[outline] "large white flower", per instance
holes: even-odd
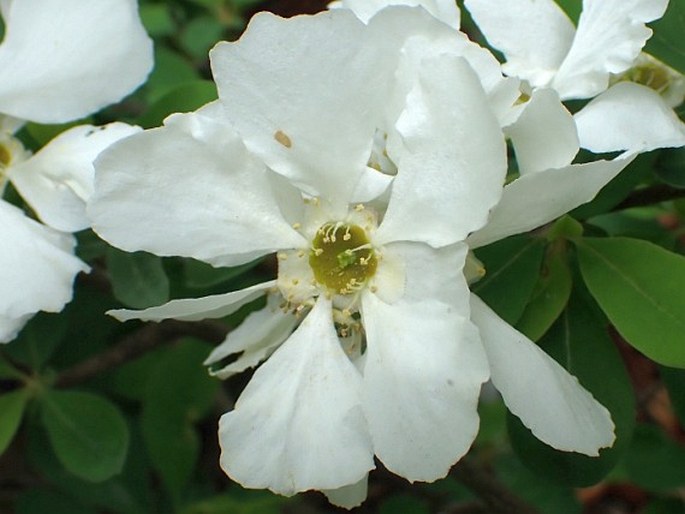
[[[588,200],[628,162],[629,158],[586,166],[569,165],[578,149],[572,119],[553,92],[536,94],[512,127],[510,136],[530,171],[503,190],[507,156],[500,124],[510,116],[518,85],[491,71],[498,64],[462,36],[417,9],[389,8],[363,24],[343,9],[287,21],[265,14],[255,16],[239,43],[217,45],[210,57],[221,100],[194,113],[169,117],[163,126],[118,142],[97,160],[96,191],[88,209],[97,233],[122,249],[192,257],[219,266],[233,266],[276,252],[279,265],[277,279],[238,291],[196,299],[175,300],[146,310],[112,312],[120,320],[198,319],[224,316],[267,294],[267,307],[250,315],[207,359],[216,375],[226,377],[264,362],[220,425],[223,470],[244,486],[291,494],[309,489],[323,490],[334,503],[352,506],[363,500],[374,454],[391,470],[413,481],[441,478],[469,447],[478,428],[476,405],[481,383],[488,378],[488,363],[508,405],[542,439],[559,448],[593,454],[614,440],[610,415],[568,373],[469,294],[463,272],[468,245],[534,228],[563,213],[556,200],[534,207],[519,191],[557,195],[571,185],[582,189],[560,206],[566,210]],[[560,131],[550,158],[548,144],[532,145],[530,139],[546,127]],[[538,402],[524,402],[529,385],[511,378],[524,370],[540,380],[530,393]],[[503,227],[496,210],[507,200],[515,223]],[[563,188],[556,188],[555,172],[569,168]],[[505,355],[516,351],[516,367]]]
[[[581,146],[595,152],[607,152],[624,150],[647,151],[657,148],[685,145],[685,127],[671,109],[674,97],[683,95],[674,93],[675,88],[682,90],[682,79],[675,76],[663,65],[640,55],[641,49],[653,32],[644,24],[662,17],[669,0],[585,0],[577,29],[559,6],[552,0],[465,0],[465,5],[492,46],[502,51],[506,58],[503,68],[507,74],[526,80],[533,88],[550,87],[558,91],[562,99],[586,99],[596,97],[576,115]]]
[[[84,116],[120,99],[142,83],[152,67],[152,44],[139,19],[136,0],[4,0],[0,5],[5,27],[4,39],[0,45],[0,113],[0,143],[0,195],[10,181],[48,227],[31,220],[15,207],[0,199],[0,223],[3,235],[0,262],[0,343],[11,340],[31,316],[41,310],[57,313],[71,299],[73,281],[76,274],[89,268],[73,255],[75,240],[69,232],[85,229],[89,224],[85,216],[85,202],[92,191],[93,160],[104,147],[139,129],[119,123],[101,127],[83,126],[71,129],[55,139],[33,157],[13,135],[28,120],[44,123],[64,122]]]

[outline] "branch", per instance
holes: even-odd
[[[186,336],[192,336],[216,344],[224,340],[229,328],[221,323],[212,321],[192,322],[186,322],[174,320],[167,320],[160,323],[151,323],[130,334],[117,344],[94,356],[83,361],[64,371],[57,377],[55,385],[59,387],[68,387],[85,382],[98,375],[113,369],[146,353],[165,344],[170,343]]]
[[[648,206],[675,199],[685,198],[685,189],[680,189],[665,185],[656,185],[651,187],[640,189],[633,192],[625,198],[622,202],[612,209],[614,211],[622,210],[635,207]]]
[[[489,508],[488,512],[495,514],[539,514],[537,510],[518,497],[503,484],[491,473],[477,464],[471,458],[464,458],[452,469],[451,474],[480,498]]]

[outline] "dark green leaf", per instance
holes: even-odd
[[[287,503],[292,503],[291,499],[265,493],[252,493],[243,498],[238,498],[233,495],[222,495],[207,499],[191,505],[182,510],[181,514],[280,514],[283,510],[283,505]]]
[[[408,494],[397,494],[399,495],[392,496],[383,501],[379,507],[378,514],[430,514],[430,510],[426,501]]]
[[[530,300],[517,324],[517,329],[535,341],[544,335],[563,311],[571,294],[572,282],[571,272],[567,260],[567,241],[558,240],[548,246],[542,268],[541,273]]]
[[[625,457],[625,465],[631,479],[638,485],[652,491],[663,492],[685,486],[685,448],[668,438],[656,427],[642,424],[637,427],[632,444]]]
[[[582,0],[556,0],[559,5],[573,21],[577,25],[578,20],[580,16],[582,9]]]
[[[160,36],[172,34],[176,28],[170,12],[168,5],[161,3],[151,4],[141,5],[139,10],[141,19],[148,33],[152,36]]]
[[[177,500],[191,476],[199,454],[200,440],[194,425],[209,409],[214,399],[219,382],[209,376],[202,363],[211,349],[207,344],[191,341],[187,341],[169,350],[158,362],[149,379],[144,399],[141,420],[143,437],[153,466],[160,474],[165,485]],[[209,442],[214,445],[219,443]]]
[[[215,84],[211,81],[201,80],[195,80],[174,87],[153,103],[145,115],[140,118],[139,123],[143,126],[148,128],[159,126],[166,117],[172,113],[193,111],[212,101],[217,99],[217,93]]]
[[[579,382],[602,404],[610,411],[616,427],[616,441],[613,447],[601,450],[599,457],[590,457],[575,453],[557,451],[537,440],[519,420],[511,414],[508,419],[509,431],[513,448],[524,464],[541,476],[565,485],[584,486],[596,483],[612,469],[626,448],[631,436],[634,425],[634,403],[631,384],[617,350],[607,333],[605,325],[596,315],[592,306],[587,303],[581,293],[576,292],[572,296],[565,312],[541,341],[542,348],[578,378]]]
[[[224,28],[220,21],[210,16],[201,16],[194,19],[186,25],[181,35],[180,40],[182,47],[187,53],[196,58],[202,59],[206,59],[209,51],[216,42],[221,40]]]
[[[681,514],[685,513],[685,500],[674,498],[667,499],[657,499],[651,500],[645,508],[641,512],[641,514]]]
[[[195,289],[207,289],[227,282],[239,276],[252,269],[260,263],[261,259],[240,266],[228,268],[216,268],[203,262],[187,258],[184,262],[184,269],[185,281],[187,286]]]
[[[97,514],[97,510],[83,505],[77,501],[57,492],[45,489],[30,489],[19,497],[17,503],[16,514]]]
[[[28,391],[23,389],[4,394],[0,396],[0,455],[4,452],[11,442],[20,425],[29,396]]]
[[[124,463],[129,441],[129,433],[123,416],[113,404],[101,397],[89,393],[50,391],[40,397],[42,419],[54,450],[61,463],[72,473],[85,480],[99,482],[107,479],[120,472]]]
[[[658,178],[665,183],[677,188],[685,188],[685,148],[670,148],[662,149],[659,155],[655,168],[655,173]]]
[[[648,242],[626,238],[584,238],[576,240],[582,274],[591,292],[620,334],[632,345],[652,359],[667,366],[685,367],[685,293],[685,257],[669,252]]]
[[[540,239],[533,239],[525,235],[511,237],[476,250],[477,256],[483,263],[487,273],[484,278],[472,286],[472,290],[496,312],[499,316],[510,324],[515,324],[521,316],[537,282],[544,251],[544,241]]]
[[[27,324],[16,339],[7,347],[7,353],[15,360],[24,364],[35,370],[40,370],[43,366],[52,356],[60,344],[64,341],[68,326],[68,319],[65,315],[39,312]]]
[[[182,84],[200,79],[199,75],[191,63],[187,59],[175,52],[165,47],[158,46],[155,50],[155,66],[145,86],[148,98],[150,102],[155,102],[167,93]]]
[[[114,296],[126,306],[134,308],[144,308],[164,303],[169,300],[169,294],[170,288],[169,281],[163,267],[161,258],[154,255],[143,252],[127,253],[111,247],[107,250],[107,265],[113,288]]]
[[[676,0],[672,0],[664,16],[659,20],[651,24],[654,31],[653,35],[647,42],[645,49],[646,52],[656,57],[681,73],[685,73],[685,47],[683,44],[683,34],[685,34],[685,7],[682,1]]]
[[[680,421],[681,425],[685,427],[685,370],[663,367],[660,369],[661,373],[661,377],[669,393],[670,399],[675,413]]]

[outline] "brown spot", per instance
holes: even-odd
[[[291,148],[292,146],[292,142],[288,135],[287,135],[279,129],[278,131],[274,133],[274,139],[279,143],[285,147],[287,148]]]

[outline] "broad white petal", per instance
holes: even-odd
[[[107,311],[107,314],[122,322],[134,319],[145,321],[160,321],[166,319],[174,319],[188,321],[196,321],[211,318],[219,318],[230,315],[241,307],[262,296],[270,289],[275,286],[276,281],[269,281],[246,288],[241,290],[198,298],[193,298],[172,300],[162,305],[140,310],[119,309]]]
[[[548,85],[571,47],[575,31],[573,24],[560,7],[552,0],[465,0],[465,5],[490,44],[504,53],[507,60],[503,68],[505,73],[526,80],[534,87],[540,87]]]
[[[263,309],[250,313],[242,323],[228,334],[225,340],[212,351],[205,361],[203,365],[211,366],[232,355],[240,354],[234,361],[223,367],[214,370],[210,369],[210,374],[221,379],[225,379],[235,374],[255,366],[264,360],[282,343],[288,338],[298,323],[298,319],[291,313],[283,311],[279,305],[284,299],[278,294],[268,295],[267,306]]]
[[[560,450],[577,452],[592,456],[598,455],[598,450],[612,445],[615,439],[614,426],[609,412],[562,367],[535,344],[501,319],[484,303],[477,296],[471,295],[471,319],[478,326],[490,366],[492,382],[502,395],[505,403],[511,412],[519,417],[538,439]]]
[[[44,223],[60,231],[73,232],[87,228],[90,224],[86,214],[86,203],[92,194],[93,190],[94,173],[93,162],[100,153],[116,141],[140,131],[139,127],[117,122],[99,127],[85,125],[74,127],[64,132],[51,141],[35,155],[11,168],[9,172],[10,179],[21,195],[31,206]]]
[[[144,81],[152,67],[152,43],[139,20],[136,0],[23,0],[12,2],[8,10],[5,36],[0,47],[0,111],[16,117],[44,123],[57,123],[79,118],[117,101],[132,91]]]
[[[545,170],[552,168],[559,168],[569,165],[579,150],[579,143],[575,123],[573,117],[561,103],[557,93],[551,89],[538,89],[533,92],[532,97],[515,123],[506,129],[505,133],[510,137],[515,150],[520,173],[523,174]]]
[[[313,188],[328,199],[347,203],[369,157],[374,133],[379,125],[388,78],[378,71],[383,65],[377,50],[368,40],[370,32],[349,10],[336,9],[313,16],[282,19],[268,13],[260,13],[254,16],[241,39],[234,43],[219,43],[210,53],[213,74],[218,86],[219,95],[231,120],[250,150],[260,157],[275,171]]]
[[[574,116],[576,121],[582,147],[598,153],[626,150],[637,152],[644,152],[663,147],[679,147],[685,145],[685,126],[665,102],[658,93],[647,87],[634,83],[620,82],[595,98]]]
[[[471,248],[476,248],[504,238],[508,236],[529,231],[551,221],[573,209],[593,199],[597,193],[635,158],[633,154],[622,156],[610,161],[601,160],[582,164],[575,164],[559,169],[552,169],[524,175],[505,187],[502,199],[492,212],[488,224],[482,229],[470,236],[467,241]]]
[[[297,330],[256,372],[236,403],[234,410],[222,416],[219,427],[219,438],[222,450],[220,465],[231,478],[247,488],[267,488],[277,493],[288,495],[311,489],[322,490],[336,489],[359,481],[374,467],[372,448],[360,403],[361,376],[342,349],[334,329],[331,302],[322,296]]]
[[[633,65],[647,39],[651,36],[652,32],[645,24],[662,16],[668,4],[668,0],[584,0],[575,38],[566,58],[560,67],[552,85],[559,92],[562,99],[581,98],[591,98],[608,88],[609,75],[624,72]]]
[[[58,312],[71,300],[74,278],[78,273],[89,269],[87,265],[74,256],[73,250],[76,243],[73,236],[55,231],[26,217],[21,210],[4,201],[0,201],[0,227],[2,227],[2,248],[0,252],[0,317],[25,321],[27,316],[41,311]]]
[[[375,453],[388,469],[410,480],[432,481],[445,476],[452,465],[467,452],[477,432],[479,423],[476,409],[481,385],[488,377],[487,362],[475,328],[469,321],[468,292],[460,266],[464,262],[465,248],[461,245],[437,250],[419,243],[394,243],[393,251],[404,255],[407,279],[404,297],[390,305],[368,290],[362,295],[362,317],[367,336],[367,348],[363,367],[364,385],[364,408],[373,440]]]
[[[329,8],[344,8],[351,9],[360,19],[366,23],[377,13],[382,9],[388,6],[396,6],[400,5],[409,6],[421,6],[433,16],[453,28],[458,30],[460,27],[460,12],[455,0],[343,0],[333,5],[329,4]]]
[[[484,225],[489,211],[500,198],[506,170],[506,149],[503,134],[492,112],[477,76],[463,58],[447,56],[424,59],[419,82],[408,96],[406,108],[397,123],[397,130],[402,139],[402,148],[393,156],[399,171],[393,182],[388,209],[375,237],[380,242],[407,240],[425,242],[436,247],[447,245],[464,239],[468,234]]]
[[[269,178],[272,173],[250,155],[231,128],[217,120],[193,113],[176,116],[167,122],[167,126],[143,132],[121,141],[102,153],[96,162],[96,191],[88,207],[94,230],[114,245],[129,251],[145,250],[158,255],[176,255],[196,258],[220,266],[231,266],[244,263],[275,250],[306,246],[304,240],[284,218]],[[280,182],[278,188],[289,187]]]
[[[340,507],[350,509],[360,506],[366,498],[368,493],[368,475],[357,483],[332,490],[326,490],[322,491],[326,496],[331,504]]]

